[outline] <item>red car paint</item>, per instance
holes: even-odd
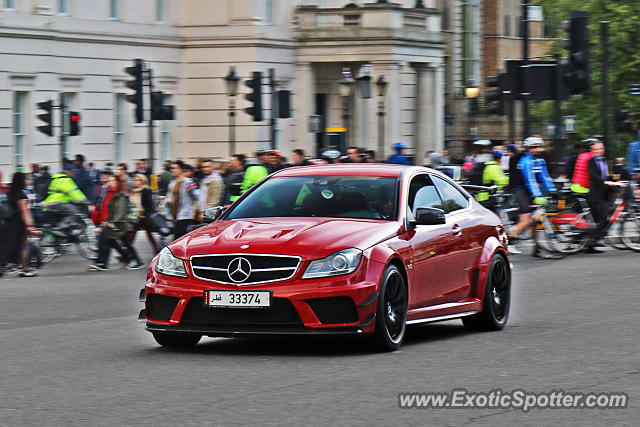
[[[350,332],[368,334],[374,332],[377,295],[382,275],[389,263],[396,265],[404,275],[408,290],[407,322],[414,323],[482,311],[485,285],[490,262],[498,252],[509,261],[506,234],[498,216],[483,207],[464,191],[457,187],[468,199],[469,207],[446,215],[446,224],[415,227],[408,231],[407,213],[410,181],[417,176],[425,174],[442,178],[451,185],[455,185],[443,174],[427,168],[373,164],[342,164],[284,169],[271,175],[259,184],[282,177],[317,176],[375,176],[398,177],[398,202],[397,220],[358,219],[307,217],[222,219],[189,233],[168,246],[174,256],[183,260],[189,277],[183,278],[164,275],[156,271],[157,256],[152,262],[148,272],[145,289],[147,330],[154,331],[180,330],[183,314],[191,298],[202,298],[205,289],[252,290],[271,290],[274,298],[285,299],[292,303],[306,331],[334,332],[340,328]],[[190,260],[193,255],[228,254],[271,254],[300,256],[301,261],[293,277],[285,280],[239,286],[195,278]],[[313,279],[301,279],[310,262],[348,248],[356,248],[363,251],[362,261],[354,272],[346,275]],[[357,309],[357,320],[343,323],[322,323],[308,302],[312,298],[349,297]],[[168,295],[179,299],[169,318],[162,320],[151,317],[148,302],[152,294]],[[224,331],[205,329],[196,332],[216,336],[248,331],[230,323]],[[270,333],[268,325],[248,332]],[[242,204],[246,194],[235,203]]]

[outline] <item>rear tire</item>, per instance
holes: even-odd
[[[202,334],[177,332],[153,332],[153,336],[157,343],[164,347],[173,348],[192,348],[199,342],[202,336]]]
[[[626,212],[621,216],[619,228],[618,228],[622,242],[626,247],[636,252],[640,252],[640,212],[636,212],[637,207]]]
[[[375,329],[373,337],[373,343],[376,349],[380,351],[394,351],[400,348],[406,332],[406,323],[408,302],[407,287],[404,279],[399,269],[393,265],[389,265],[385,271],[381,283],[377,306]]]
[[[510,303],[511,275],[510,267],[504,256],[497,254],[492,259],[488,274],[483,301],[483,310],[479,313],[462,318],[462,322],[467,329],[472,330],[493,331],[503,329],[507,322],[509,313]]]

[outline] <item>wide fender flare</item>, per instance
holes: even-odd
[[[486,240],[481,252],[478,264],[479,273],[478,278],[478,286],[476,296],[482,299],[484,295],[490,267],[491,261],[497,254],[504,256],[509,266],[509,270],[511,275],[511,265],[508,252],[496,237],[492,236]]]
[[[365,255],[368,259],[370,264],[368,270],[367,279],[378,284],[378,291],[385,268],[392,262],[400,266],[401,272],[405,277],[405,278],[408,287],[409,283],[409,276],[407,267],[403,261],[403,259],[410,259],[409,253],[403,253],[411,250],[410,246],[399,248],[403,252],[402,254],[390,246],[382,244],[384,245],[377,245],[365,251]]]

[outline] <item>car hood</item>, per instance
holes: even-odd
[[[363,250],[397,235],[399,226],[398,222],[367,220],[324,218],[267,218],[228,220],[217,221],[207,226],[197,229],[168,246],[175,256],[186,260],[193,255],[220,253],[263,253],[301,256],[303,260],[320,259],[340,250],[353,247]]]

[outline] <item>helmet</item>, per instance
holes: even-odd
[[[330,150],[326,150],[320,154],[322,154],[322,156],[332,159],[335,159],[339,157],[340,157],[341,154],[340,151],[333,149],[328,149]]]
[[[398,150],[405,149],[406,147],[405,143],[401,142],[397,142],[392,145],[392,147],[393,149]]]
[[[501,158],[504,154],[502,151],[498,150],[493,150],[492,153],[493,157],[497,159],[497,158]]]
[[[544,145],[544,141],[542,138],[538,137],[529,137],[525,139],[523,143],[526,148],[541,147],[545,146]]]
[[[478,146],[482,146],[486,147],[491,145],[492,144],[491,140],[485,139],[481,140],[477,140],[472,144]]]

